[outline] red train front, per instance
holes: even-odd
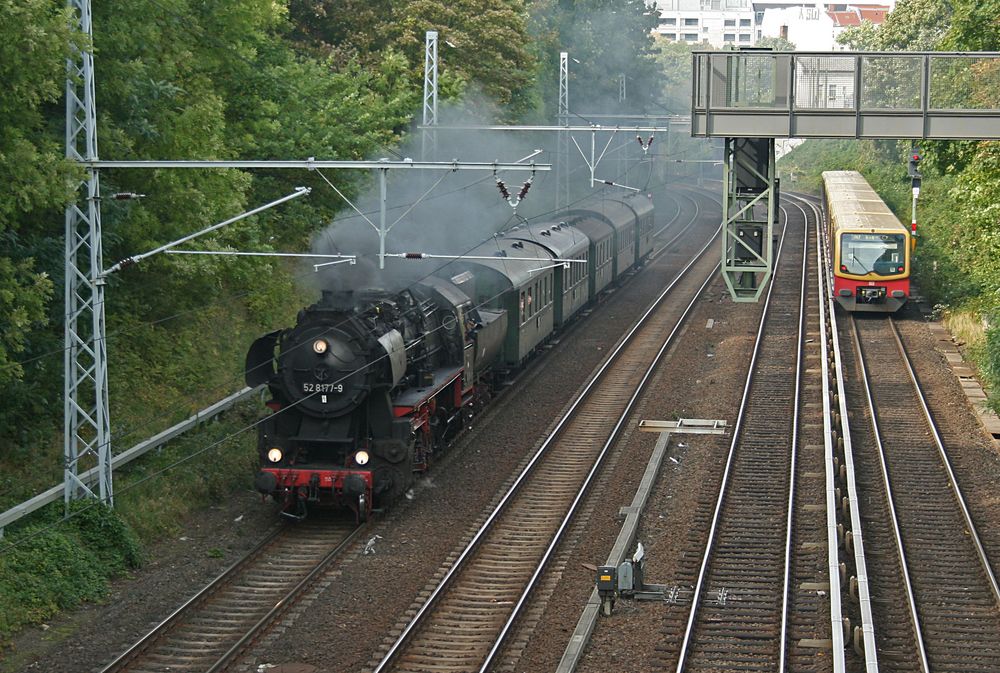
[[[832,259],[834,282],[833,290],[835,299],[845,310],[890,313],[900,309],[910,296],[910,267],[913,237],[911,232],[902,224],[857,171],[832,171],[823,173],[824,197]]]

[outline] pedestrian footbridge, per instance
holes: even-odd
[[[705,137],[784,138],[1000,139],[1000,53],[896,52],[776,52],[768,50],[742,49],[738,51],[701,51],[693,53],[692,135]]]

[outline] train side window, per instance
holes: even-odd
[[[521,290],[520,297],[520,318],[519,322],[524,324],[526,317],[526,299],[525,292]]]

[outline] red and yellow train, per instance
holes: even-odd
[[[823,195],[834,280],[833,291],[835,299],[846,311],[891,313],[900,309],[910,296],[911,255],[915,242],[914,233],[901,223],[858,171],[828,171],[823,173]]]

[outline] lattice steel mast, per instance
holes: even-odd
[[[556,208],[558,209],[569,203],[569,134],[565,131],[560,131],[557,138],[557,169]],[[569,126],[568,85],[568,52],[560,52],[559,71],[558,109],[557,123],[561,126]]]
[[[427,31],[425,35],[425,55],[423,101],[423,127],[421,160],[426,161],[431,160],[436,153],[436,127],[438,120],[438,31]]]
[[[97,168],[87,167],[85,177],[77,186],[76,201],[67,206],[65,218],[65,288],[64,473],[64,499],[66,503],[82,495],[99,496],[102,501],[112,504],[111,440],[108,401],[105,308],[101,232],[99,179]],[[81,162],[98,160],[91,6],[90,0],[67,0],[84,46],[72,45],[73,53],[67,61],[66,106],[66,158]],[[97,493],[80,479],[80,461],[89,457],[95,459],[98,468]]]

